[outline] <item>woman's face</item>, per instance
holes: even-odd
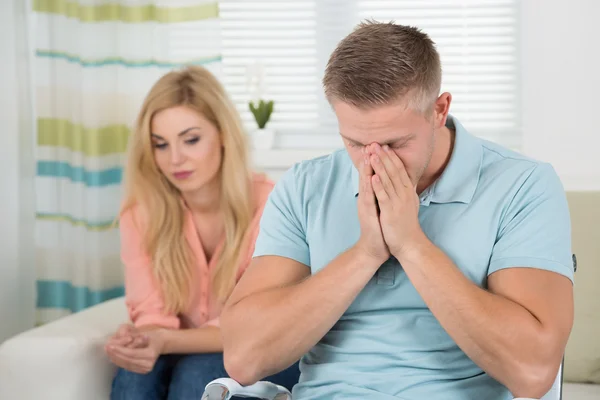
[[[222,156],[222,143],[220,134],[216,127],[201,114],[194,110],[185,106],[178,106],[166,109],[155,114],[151,123],[151,136],[154,149],[154,158],[159,169],[171,183],[183,193],[197,191],[217,177],[221,166]]]

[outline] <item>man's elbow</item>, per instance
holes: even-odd
[[[225,347],[224,354],[224,366],[228,375],[243,386],[248,386],[257,382],[262,378],[259,367],[258,360],[247,353],[238,351],[236,352],[228,351]]]
[[[513,383],[510,388],[512,394],[516,397],[523,397],[540,398],[547,394],[553,386],[558,374],[558,368],[548,364],[542,365],[528,366],[521,369],[518,373],[513,376]]]
[[[227,329],[228,323],[227,316],[221,317],[221,330],[223,334],[223,353],[225,370],[230,377],[242,385],[247,386],[257,382],[262,377],[258,375],[260,371],[259,356],[253,351],[253,345],[247,342],[249,337],[235,335],[233,330],[239,328],[231,326]]]

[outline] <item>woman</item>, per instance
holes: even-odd
[[[113,363],[120,367],[113,383],[111,399],[199,399],[207,383],[215,378],[227,376],[223,364],[219,317],[221,308],[250,261],[259,227],[259,220],[273,183],[263,177],[253,174],[249,167],[245,134],[234,106],[215,77],[202,67],[190,67],[183,70],[166,74],[154,86],[146,97],[131,138],[125,176],[125,199],[120,215],[122,259],[125,265],[126,304],[133,324],[122,326],[106,343],[106,351]],[[300,375],[296,366],[267,379],[291,388]]]

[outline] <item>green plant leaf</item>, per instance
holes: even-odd
[[[274,103],[272,100],[267,102],[260,100],[256,106],[253,101],[249,101],[249,108],[253,115],[258,125],[259,129],[263,129],[268,122],[270,118],[274,108]]]

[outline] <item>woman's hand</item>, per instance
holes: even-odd
[[[113,363],[120,367],[136,373],[145,374],[152,370],[157,359],[162,353],[164,345],[161,328],[146,331],[142,331],[131,325],[127,324],[121,326],[118,330],[107,342],[105,346],[105,350],[108,356]]]
[[[107,341],[107,345],[111,344],[116,345],[133,348],[144,347],[147,345],[145,336],[139,329],[134,326],[130,324],[122,324],[114,335]]]

